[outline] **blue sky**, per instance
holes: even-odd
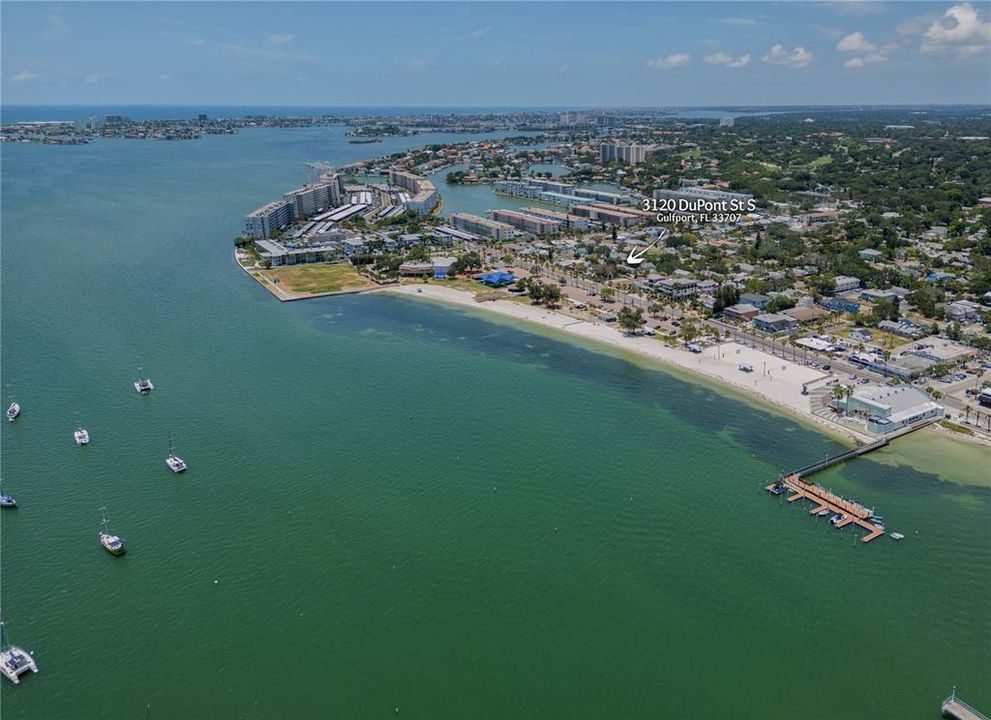
[[[629,106],[991,102],[991,15],[989,3],[867,2],[640,2],[461,3],[89,2],[2,2],[2,95],[4,104],[124,104],[468,106]]]

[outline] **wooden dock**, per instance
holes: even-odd
[[[990,719],[986,716],[955,696],[955,687],[950,696],[944,700],[941,706],[942,715],[959,720],[988,720]]]
[[[884,530],[869,521],[873,514],[872,511],[855,502],[836,495],[818,485],[806,482],[796,475],[791,475],[780,482],[794,493],[787,498],[789,503],[804,498],[813,502],[814,506],[809,514],[815,514],[826,508],[836,515],[845,515],[844,519],[836,523],[835,527],[840,528],[850,524],[857,524],[866,530],[868,534],[861,538],[862,542],[866,543],[884,534]]]

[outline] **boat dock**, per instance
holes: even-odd
[[[942,715],[958,720],[988,720],[990,719],[986,716],[955,696],[955,687],[950,696],[944,700],[941,706]]]
[[[873,509],[869,509],[854,501],[844,498],[817,484],[807,482],[804,477],[888,445],[891,440],[915,431],[932,423],[935,419],[928,419],[889,434],[875,441],[837,454],[782,475],[780,481],[767,486],[766,490],[773,494],[792,493],[787,499],[789,503],[802,498],[810,500],[815,504],[809,514],[815,515],[827,510],[841,518],[834,522],[834,527],[841,528],[851,524],[857,524],[868,532],[861,540],[865,543],[884,535],[884,529],[871,520],[875,517]]]
[[[0,653],[0,670],[13,684],[19,684],[20,680],[20,675],[28,671],[37,672],[37,667],[32,656],[27,652],[20,648],[13,646],[9,646]]]

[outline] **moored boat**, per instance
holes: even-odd
[[[824,517],[829,515],[831,511],[827,508],[824,508],[818,512],[817,515],[819,517]]]
[[[140,394],[148,394],[154,390],[154,386],[150,378],[140,375],[140,367],[139,370],[139,378],[133,384],[136,391]]]
[[[165,460],[168,467],[175,473],[179,473],[183,472],[187,469],[187,465],[183,459],[175,453],[170,433],[169,438],[169,452]]]
[[[902,540],[904,537],[904,535],[900,533],[890,533],[890,537],[894,540]]]
[[[4,622],[0,620],[0,672],[14,684],[19,684],[21,675],[26,672],[38,672],[37,666],[31,654],[23,649],[8,643]]]
[[[106,518],[105,511],[102,517],[101,530],[99,535],[101,544],[107,551],[116,556],[122,555],[126,552],[122,538],[113,534],[109,531],[107,518]]]
[[[830,519],[830,523],[835,526],[847,519],[847,514],[834,514]]]
[[[6,411],[6,416],[9,422],[13,422],[17,418],[21,411],[20,405],[16,402],[12,402],[9,406]]]

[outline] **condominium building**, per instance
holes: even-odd
[[[589,223],[588,219],[580,216],[558,211],[545,208],[533,207],[527,207],[522,210],[527,214],[558,221],[565,228],[584,231],[589,229]]]
[[[607,143],[602,143],[600,146],[600,159],[602,163],[606,163],[614,161],[624,164],[631,165],[640,163],[644,161],[650,153],[656,148],[652,145]]]
[[[553,219],[511,210],[498,209],[490,211],[493,220],[505,223],[529,233],[541,235],[559,231],[563,225],[560,221]]]
[[[389,183],[410,192],[410,198],[404,198],[404,203],[407,210],[421,216],[432,212],[439,202],[439,194],[431,181],[421,176],[408,172],[396,170],[389,170]]]
[[[245,235],[260,240],[272,237],[273,233],[291,224],[294,218],[292,204],[285,200],[279,200],[271,203],[248,214],[246,218]]]
[[[283,199],[292,205],[294,218],[298,220],[304,220],[337,206],[341,204],[342,196],[341,192],[342,187],[336,183],[319,183],[311,185],[307,185],[284,194]]]
[[[518,235],[518,231],[512,226],[508,224],[467,213],[455,213],[450,216],[449,221],[453,228],[480,236],[490,238],[497,241],[502,241],[510,239]]]
[[[698,293],[698,280],[687,278],[670,278],[658,282],[655,286],[659,292],[668,297],[675,299],[694,296]]]

